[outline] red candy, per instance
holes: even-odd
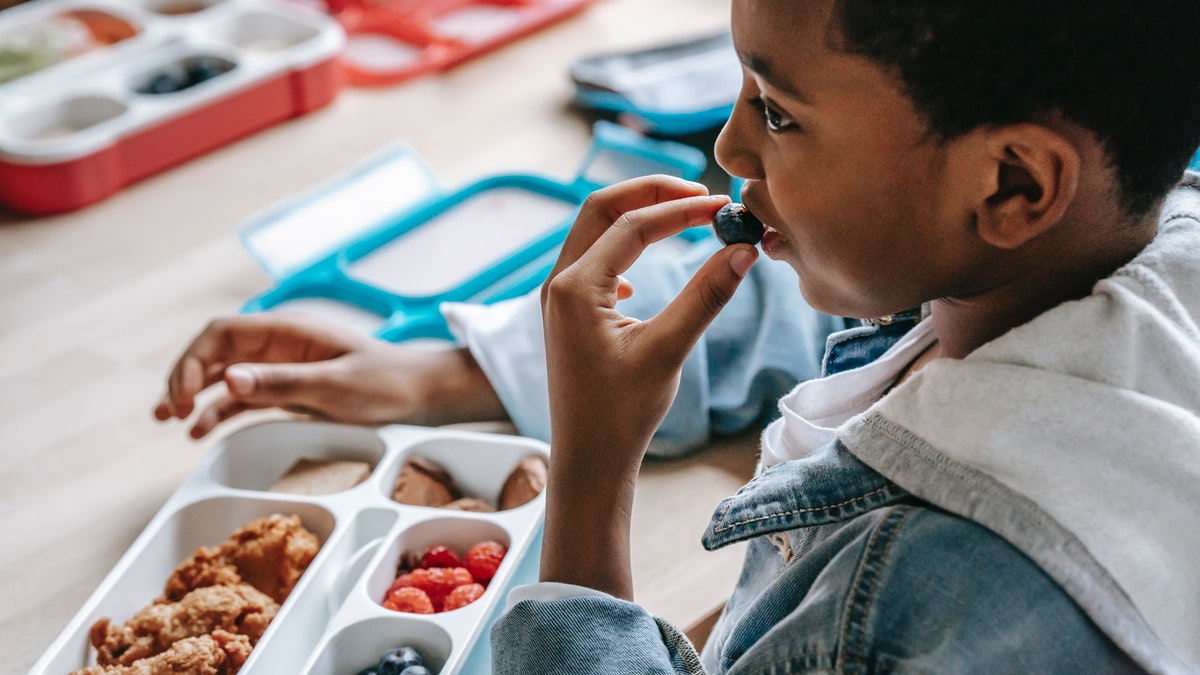
[[[463,562],[455,552],[449,548],[444,546],[434,546],[425,553],[417,567],[419,568],[456,567],[463,567]]]
[[[389,592],[382,604],[386,608],[394,611],[421,614],[435,614],[435,608],[429,596],[422,589],[411,587],[401,587]]]
[[[426,592],[436,607],[440,606],[448,594],[459,586],[473,583],[473,578],[466,568],[459,567],[454,568],[437,568],[413,570],[411,574],[413,586]]]
[[[468,550],[465,563],[468,571],[476,582],[485,583],[493,578],[507,552],[505,546],[493,541],[487,541],[475,545]]]
[[[467,605],[482,597],[485,591],[484,587],[477,582],[457,587],[447,596],[443,605],[443,611],[450,611]]]
[[[395,578],[388,590],[389,593],[394,590],[405,587],[413,587],[411,574],[407,573],[402,573]]]

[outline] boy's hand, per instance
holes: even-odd
[[[660,175],[632,180],[594,193],[584,205],[541,292],[550,393],[552,459],[541,579],[583,585],[628,598],[632,589],[628,565],[628,518],[637,471],[652,435],[665,416],[677,391],[683,362],[703,331],[727,302],[758,255],[754,247],[742,244],[726,247],[713,255],[660,315],[641,321],[626,317],[616,310],[616,302],[628,289],[621,277],[648,245],[692,226],[707,224],[729,198],[708,196],[705,187]]]
[[[217,319],[198,335],[176,362],[168,378],[167,391],[153,412],[158,420],[187,419],[196,408],[196,395],[223,380],[227,388],[197,416],[190,432],[193,438],[202,438],[220,423],[246,410],[277,407],[337,422],[375,424],[403,422],[426,425],[503,419],[507,416],[492,387],[466,349],[429,350],[387,343],[308,317],[278,312]]]

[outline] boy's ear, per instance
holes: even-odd
[[[1079,185],[1081,162],[1080,153],[1071,142],[1051,129],[1037,124],[1018,124],[993,129],[987,136],[987,197],[978,207],[977,232],[988,244],[1005,249],[1015,249],[1048,230],[1060,221],[1074,198]]]

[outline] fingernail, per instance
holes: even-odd
[[[189,431],[190,436],[194,439],[197,440],[201,439],[206,434],[208,430],[202,426],[202,423],[198,422]]]
[[[253,392],[255,379],[253,374],[250,369],[243,366],[234,365],[229,367],[225,373],[225,378],[227,386],[232,394],[242,396],[248,395]]]
[[[743,278],[756,261],[757,257],[753,251],[744,247],[738,247],[730,256],[729,263],[732,270],[738,278]]]

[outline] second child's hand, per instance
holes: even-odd
[[[587,586],[624,599],[633,599],[629,549],[629,524],[637,472],[652,435],[665,416],[677,392],[683,362],[707,326],[726,304],[757,257],[757,249],[742,243],[716,251],[661,314],[643,321],[623,316],[616,308],[617,300],[629,292],[621,276],[650,244],[692,227],[708,223],[729,198],[708,195],[704,186],[664,176],[650,176],[623,183],[595,192],[583,206],[565,242],[559,258],[541,291],[549,382],[552,452],[540,580]]]
[[[485,374],[466,348],[420,349],[381,341],[313,317],[271,312],[222,318],[211,322],[176,360],[167,381],[167,390],[153,412],[158,420],[187,419],[195,413],[190,435],[199,440],[228,419],[248,410],[280,408],[335,422],[359,424],[403,423],[429,425],[505,419],[506,412]],[[197,412],[197,396],[223,381],[228,387]]]

